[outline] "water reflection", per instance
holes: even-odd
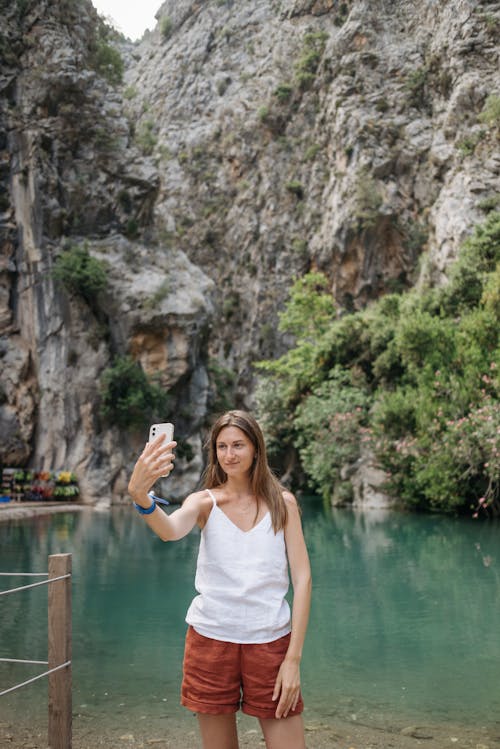
[[[318,516],[305,512],[305,527],[315,575],[315,589],[311,628],[315,635],[307,644],[306,673],[319,689],[316,699],[326,692],[325,709],[337,699],[346,701],[362,710],[403,711],[420,715],[477,720],[495,715],[500,705],[500,692],[497,676],[500,663],[500,647],[497,629],[500,614],[499,555],[499,525],[478,525],[470,521],[389,513],[352,513],[333,509]],[[313,664],[324,663],[320,670]]]

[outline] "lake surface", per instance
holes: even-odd
[[[314,587],[311,620],[301,672],[307,720],[335,721],[336,717],[380,726],[443,723],[471,726],[498,725],[500,710],[500,525],[470,520],[376,512],[357,513],[328,508],[315,498],[302,498],[303,524],[313,570]],[[90,511],[0,523],[0,571],[46,571],[49,553],[73,553],[73,699],[76,726],[88,725],[102,734],[119,724],[120,733],[136,730],[140,720],[163,727],[166,720],[182,722],[194,729],[192,716],[179,703],[185,613],[194,593],[193,583],[199,537],[197,530],[179,542],[166,545],[156,538],[131,508],[121,508],[105,513]],[[0,657],[47,659],[47,587],[42,587],[0,598]],[[47,706],[46,679],[0,699],[0,717],[45,725]],[[0,664],[0,688],[6,688],[40,672],[44,667]],[[21,586],[20,578],[0,578],[0,589]]]

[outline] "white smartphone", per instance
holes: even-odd
[[[174,425],[171,423],[160,423],[151,425],[149,433],[149,442],[151,442],[162,433],[166,436],[165,442],[167,443],[173,441],[174,429]]]
[[[157,437],[161,434],[165,434],[165,443],[173,441],[174,431],[174,425],[171,423],[159,423],[151,425],[149,433],[149,442],[151,442]],[[166,478],[168,476],[162,476]]]

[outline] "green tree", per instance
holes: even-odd
[[[297,409],[294,424],[302,466],[312,483],[327,499],[331,499],[333,491],[341,481],[341,466],[352,463],[359,458],[361,450],[361,439],[364,435],[368,407],[370,400],[363,388],[353,382],[350,372],[338,367],[330,373],[329,378],[305,397]]]
[[[297,344],[277,360],[260,362],[257,366],[261,369],[274,375],[283,385],[283,396],[289,403],[299,396],[303,388],[307,388],[314,382],[317,363],[318,342],[323,336],[336,312],[335,304],[331,295],[327,290],[329,280],[321,273],[310,273],[295,282],[290,291],[290,299],[284,311],[279,316],[279,330],[294,335]]]

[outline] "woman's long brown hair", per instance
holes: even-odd
[[[204,475],[204,487],[210,489],[216,488],[225,484],[227,480],[227,475],[221,467],[217,459],[217,452],[216,447],[218,435],[223,428],[230,426],[236,427],[243,431],[250,440],[255,450],[255,457],[251,470],[250,476],[252,491],[257,501],[256,519],[258,516],[260,499],[264,499],[269,508],[273,527],[275,533],[286,527],[287,518],[287,510],[283,495],[284,488],[273,474],[268,464],[265,443],[261,429],[257,422],[251,414],[240,410],[231,410],[219,417],[213,426],[207,442],[208,454],[208,462]]]

